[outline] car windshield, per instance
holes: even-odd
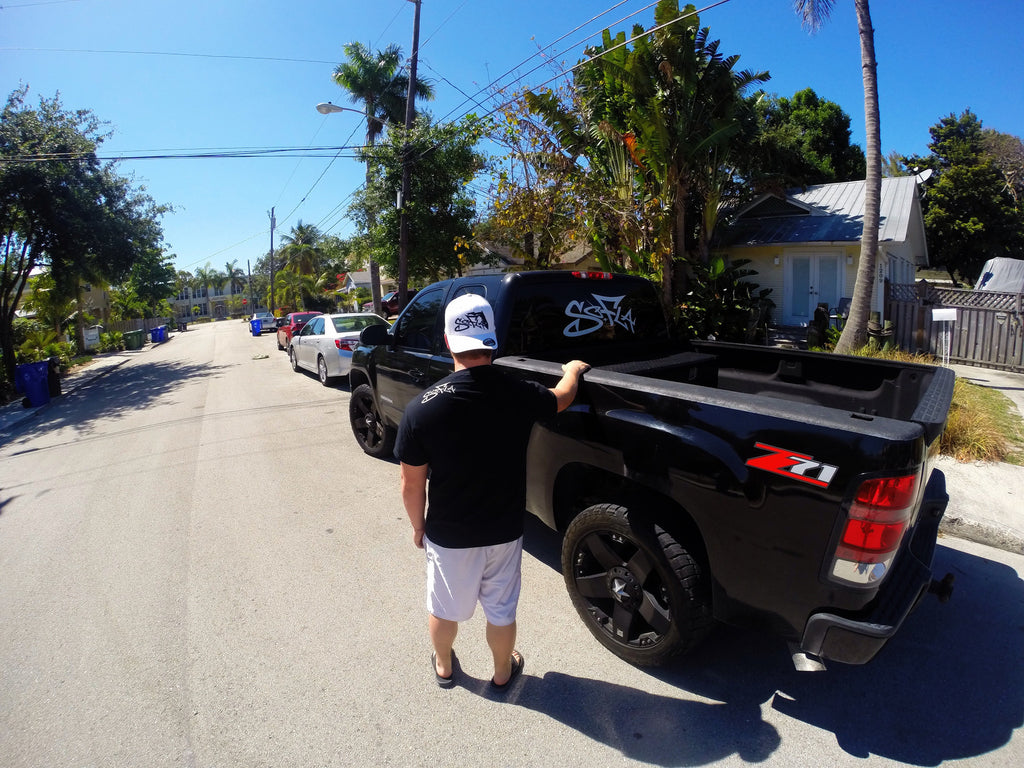
[[[342,333],[360,331],[371,325],[384,324],[384,321],[379,317],[375,315],[370,315],[366,316],[343,316],[331,318],[337,332]]]

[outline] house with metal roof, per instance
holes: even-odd
[[[789,192],[784,196],[764,194],[731,214],[719,228],[713,250],[730,260],[750,259],[746,268],[757,271],[750,279],[763,288],[772,288],[773,323],[788,326],[808,326],[819,303],[833,309],[847,305],[853,290],[859,259],[865,197],[864,180],[820,185]],[[878,252],[871,308],[883,318],[887,283],[914,283],[916,268],[929,265],[917,177],[883,178],[881,191]]]

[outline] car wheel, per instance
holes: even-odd
[[[357,442],[364,452],[376,458],[386,458],[392,455],[396,435],[395,430],[387,426],[382,420],[373,396],[373,391],[369,385],[364,384],[357,387],[351,394],[349,408],[351,426]]]
[[[299,370],[299,366],[297,360],[295,351],[294,346],[290,346],[288,351],[289,353],[289,358],[292,370],[298,372]]]
[[[565,534],[561,556],[564,579],[573,605],[594,636],[607,648],[624,660],[640,666],[656,666],[696,646],[713,627],[709,585],[704,568],[674,537],[659,526],[632,515],[626,507],[613,504],[597,504],[586,509],[572,521]]]
[[[329,376],[328,373],[326,361],[322,355],[318,355],[317,362],[318,377],[322,385],[326,387],[332,385],[333,377]]]
[[[279,335],[277,338],[277,346],[279,351],[282,351],[286,348],[281,344],[280,337]]]

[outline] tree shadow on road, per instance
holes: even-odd
[[[11,429],[12,442],[16,443],[37,437],[39,433],[53,431],[65,427],[73,427],[81,437],[94,433],[96,421],[122,418],[128,412],[147,408],[157,403],[166,404],[178,389],[192,379],[216,377],[221,374],[223,367],[179,361],[148,361],[143,365],[126,365],[93,379],[69,393],[58,396],[34,418]]]
[[[795,672],[785,643],[773,635],[721,626],[695,652],[649,674],[682,690],[723,703],[714,705],[671,699],[592,680],[547,675],[534,695],[529,688],[517,703],[538,710],[634,757],[658,764],[702,764],[735,753],[746,759],[766,759],[781,742],[774,728],[761,718],[761,706],[767,702],[777,712],[834,734],[838,747],[853,757],[883,756],[906,764],[930,766],[989,753],[1007,744],[1024,720],[1024,585],[1014,570],[1006,565],[939,545],[935,558],[935,574],[955,573],[957,590],[948,604],[927,596],[887,646],[870,664],[855,667],[831,662],[824,673]],[[527,525],[526,552],[553,568],[559,569],[560,536],[534,520]],[[549,677],[555,684],[553,697],[548,701]],[[594,653],[606,653],[594,640]],[[603,701],[609,710],[599,711]]]

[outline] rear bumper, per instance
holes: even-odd
[[[926,488],[913,537],[866,613],[852,617],[825,612],[812,614],[806,623],[800,646],[803,652],[821,658],[849,664],[864,664],[871,660],[894,634],[928,589],[932,580],[931,566],[940,522],[948,502],[944,474],[934,469]]]

